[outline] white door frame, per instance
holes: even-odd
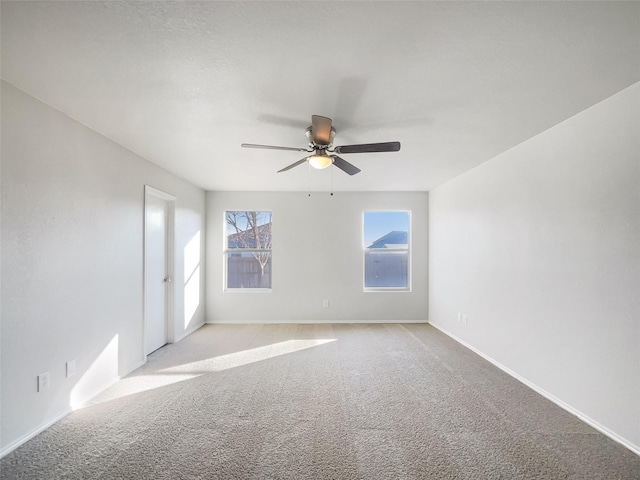
[[[142,345],[143,356],[145,363],[147,358],[145,340],[146,342],[147,319],[146,317],[147,307],[146,303],[148,282],[147,277],[147,253],[146,208],[148,196],[153,196],[167,202],[167,215],[166,230],[167,234],[166,243],[166,264],[167,274],[172,280],[169,284],[166,290],[166,303],[167,343],[174,343],[174,300],[175,282],[173,282],[174,276],[174,259],[175,251],[174,247],[175,225],[175,203],[176,197],[145,184],[145,194],[143,222],[143,265],[144,277],[143,300]]]

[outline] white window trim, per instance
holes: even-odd
[[[362,284],[364,293],[410,293],[412,290],[412,216],[412,210],[396,209],[372,209],[362,211],[361,246],[362,244]],[[371,252],[373,250],[368,250],[364,241],[365,213],[378,212],[384,213],[386,212],[395,213],[400,212],[408,214],[408,243],[407,248],[387,248],[386,251],[394,251],[407,252],[407,287],[365,287],[366,278],[365,263],[365,256],[367,251]]]
[[[252,253],[256,252],[261,253],[271,253],[271,259],[273,262],[273,249],[245,249],[239,248],[229,249],[227,243],[227,212],[249,211],[258,212],[269,212],[273,216],[273,210],[237,209],[225,209],[223,212],[223,227],[222,231],[223,237],[223,279],[222,283],[223,287],[223,292],[228,293],[271,293],[273,289],[273,275],[271,279],[271,288],[255,288],[227,287],[227,280],[228,278],[227,273],[228,265],[227,258],[227,254],[235,252],[240,253]]]

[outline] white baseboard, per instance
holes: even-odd
[[[203,323],[197,325],[184,332],[178,337],[176,339],[175,338],[173,343],[177,343],[188,336],[193,333],[200,328],[205,325],[204,321]]]
[[[241,325],[248,324],[409,324],[425,324],[429,322],[426,320],[369,320],[356,320],[350,319],[346,320],[342,319],[320,320],[272,320],[256,319],[254,320],[246,319],[240,320],[219,320],[207,321],[206,324],[221,324],[228,325],[237,324]]]
[[[0,450],[0,459],[56,423],[73,411],[87,404],[94,398],[134,371],[142,366],[146,363],[146,356],[127,369],[127,371],[103,385],[97,388],[84,398],[76,405],[70,406],[50,420],[38,426],[34,430],[19,438]],[[204,323],[198,325],[181,335],[175,342],[176,343],[203,326]]]
[[[613,440],[622,445],[637,455],[640,455],[640,447],[627,440],[573,407],[543,389],[495,360],[440,326],[430,322],[427,322],[432,326],[443,333],[488,361],[509,375],[554,403],[571,414],[575,416],[592,427]]]
[[[73,411],[71,410],[73,408],[69,407],[52,419],[42,424],[35,429],[31,432],[24,436],[17,439],[5,447],[0,450],[0,458],[2,458],[28,441],[40,433],[56,423]]]
[[[48,428],[52,426],[59,421],[75,410],[80,408],[101,393],[138,368],[146,363],[146,358],[133,365],[123,374],[101,386],[94,391],[85,399],[77,405],[69,406],[57,414],[54,418],[49,420],[38,426],[30,432],[19,438],[0,450],[0,458],[2,458]]]

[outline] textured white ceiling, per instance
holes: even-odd
[[[207,190],[271,191],[328,190],[332,178],[335,191],[426,191],[468,170],[640,80],[640,2],[92,2],[1,2],[2,78],[151,161]],[[302,153],[241,149],[241,142],[306,147],[305,130],[312,114],[331,117],[337,132],[335,145],[401,140],[401,152],[344,155],[363,172],[351,177],[340,171],[309,171],[304,165],[278,175],[275,171],[303,157]]]

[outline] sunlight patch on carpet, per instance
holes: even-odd
[[[150,375],[140,375],[124,378],[88,403],[86,406],[96,405],[128,396],[152,390],[199,377],[200,374],[154,374]]]
[[[160,370],[160,372],[171,373],[182,373],[197,372],[201,373],[221,371],[254,363],[276,357],[297,352],[336,341],[336,339],[294,339],[265,346],[206,359]]]

